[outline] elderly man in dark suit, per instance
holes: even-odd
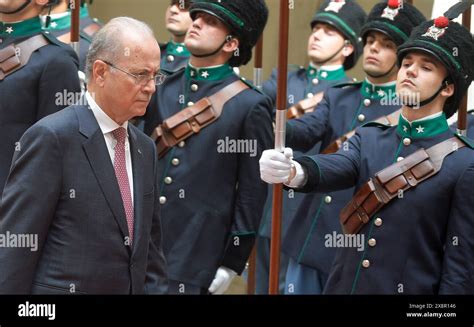
[[[153,142],[128,122],[131,117],[143,115],[157,84],[160,65],[160,50],[151,30],[146,24],[130,18],[122,17],[114,19],[95,35],[87,60],[88,89],[82,105],[71,106],[38,122],[24,134],[15,153],[0,207],[0,234],[19,239],[24,235],[37,237],[37,248],[26,248],[27,243],[4,242],[7,246],[0,248],[0,293],[20,293],[65,294],[69,293],[120,294],[164,293],[167,287],[166,265],[162,250],[156,170],[157,158]]]

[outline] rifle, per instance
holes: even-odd
[[[80,48],[79,42],[80,26],[80,0],[70,0],[71,18],[71,35],[70,37],[71,45],[74,50],[78,56],[79,58]]]
[[[467,91],[461,102],[460,109],[459,107],[457,126],[457,131],[460,135],[467,136],[467,113],[468,97],[468,93]],[[462,23],[470,32],[471,26],[471,14],[472,4],[474,1],[471,0],[471,7],[470,7],[463,13],[462,18]]]
[[[285,149],[287,89],[287,77],[289,26],[289,0],[280,0],[280,14],[279,37],[278,62],[277,96],[275,136],[275,149],[281,152]],[[273,188],[272,221],[270,255],[269,292],[269,294],[275,295],[278,294],[279,286],[280,246],[281,238],[281,224],[283,184],[275,184]]]
[[[260,90],[262,90],[262,66],[263,48],[263,32],[255,48],[254,71],[254,85]],[[256,284],[256,258],[257,244],[256,242],[249,257],[248,264],[248,275],[247,290],[247,294],[255,294]]]

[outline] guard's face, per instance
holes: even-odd
[[[115,66],[129,73],[124,72],[109,66],[105,75],[104,90],[110,110],[122,121],[128,120],[135,117],[144,115],[151,98],[156,89],[155,82],[152,77],[159,72],[160,66],[160,51],[159,46],[154,38],[149,37],[144,40],[140,39],[128,41],[124,40],[124,50],[114,63]],[[140,78],[136,78],[130,75],[131,74],[137,76],[147,76],[144,82],[140,82]]]
[[[192,24],[192,20],[189,14],[187,7],[178,3],[169,6],[167,10],[165,19],[166,21],[166,27],[169,32],[174,35],[179,36],[184,36],[191,25]]]
[[[229,29],[224,24],[222,21],[215,17],[206,13],[199,12],[195,17],[195,19],[185,38],[185,45],[193,54],[198,55],[211,53],[220,47],[230,33]]]
[[[396,88],[397,93],[404,102],[416,105],[417,102],[425,100],[432,96],[440,87],[443,81],[448,74],[446,69],[443,64],[434,57],[428,54],[421,52],[410,52],[403,59],[398,75]],[[441,96],[449,97],[452,93],[453,87],[451,84],[447,89],[449,90],[441,92]]]
[[[311,34],[308,41],[308,56],[313,62],[323,61],[328,58],[332,56],[336,50],[341,48],[344,44],[345,39],[343,35],[331,25],[322,23],[318,23],[313,26],[312,34]]]
[[[368,34],[364,48],[363,59],[363,70],[370,76],[376,77],[384,75],[393,67],[397,59],[396,51],[397,47],[395,43],[386,35],[380,32],[371,31]]]

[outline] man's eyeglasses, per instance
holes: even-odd
[[[148,84],[150,80],[154,80],[156,86],[162,85],[165,79],[166,79],[166,75],[162,74],[161,72],[152,76],[148,74],[133,74],[105,60],[101,60],[105,63],[111,67],[120,71],[128,75],[133,78],[134,78],[136,84],[142,86],[142,87],[147,85]]]

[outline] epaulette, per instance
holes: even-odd
[[[360,87],[362,84],[362,82],[358,81],[351,80],[353,81],[348,81],[334,84],[333,87],[340,88],[345,88],[351,86],[356,86]]]
[[[90,43],[92,43],[92,37],[90,37],[87,33],[82,30],[79,33],[80,37]]]
[[[289,64],[288,67],[288,72],[292,72],[297,71],[303,69],[304,71],[305,67],[304,66],[293,64]]]
[[[165,68],[161,68],[160,71],[167,76],[169,76],[175,74],[184,70],[185,70],[186,66],[182,67],[176,70],[168,70]]]
[[[391,127],[394,127],[391,125],[385,124],[378,122],[377,122],[371,121],[373,122],[368,122],[360,126],[363,127],[377,127],[382,129],[385,130]]]
[[[265,94],[260,90],[251,82],[241,77],[239,77],[241,81],[252,89],[256,91],[261,94]]]
[[[455,136],[459,139],[468,147],[472,149],[474,149],[474,140],[466,136],[460,135],[459,133],[455,132]]]
[[[61,47],[65,47],[66,45],[69,49],[71,47],[69,46],[68,46],[59,40],[53,35],[47,31],[43,31],[42,33],[48,41],[49,43],[57,45]]]

